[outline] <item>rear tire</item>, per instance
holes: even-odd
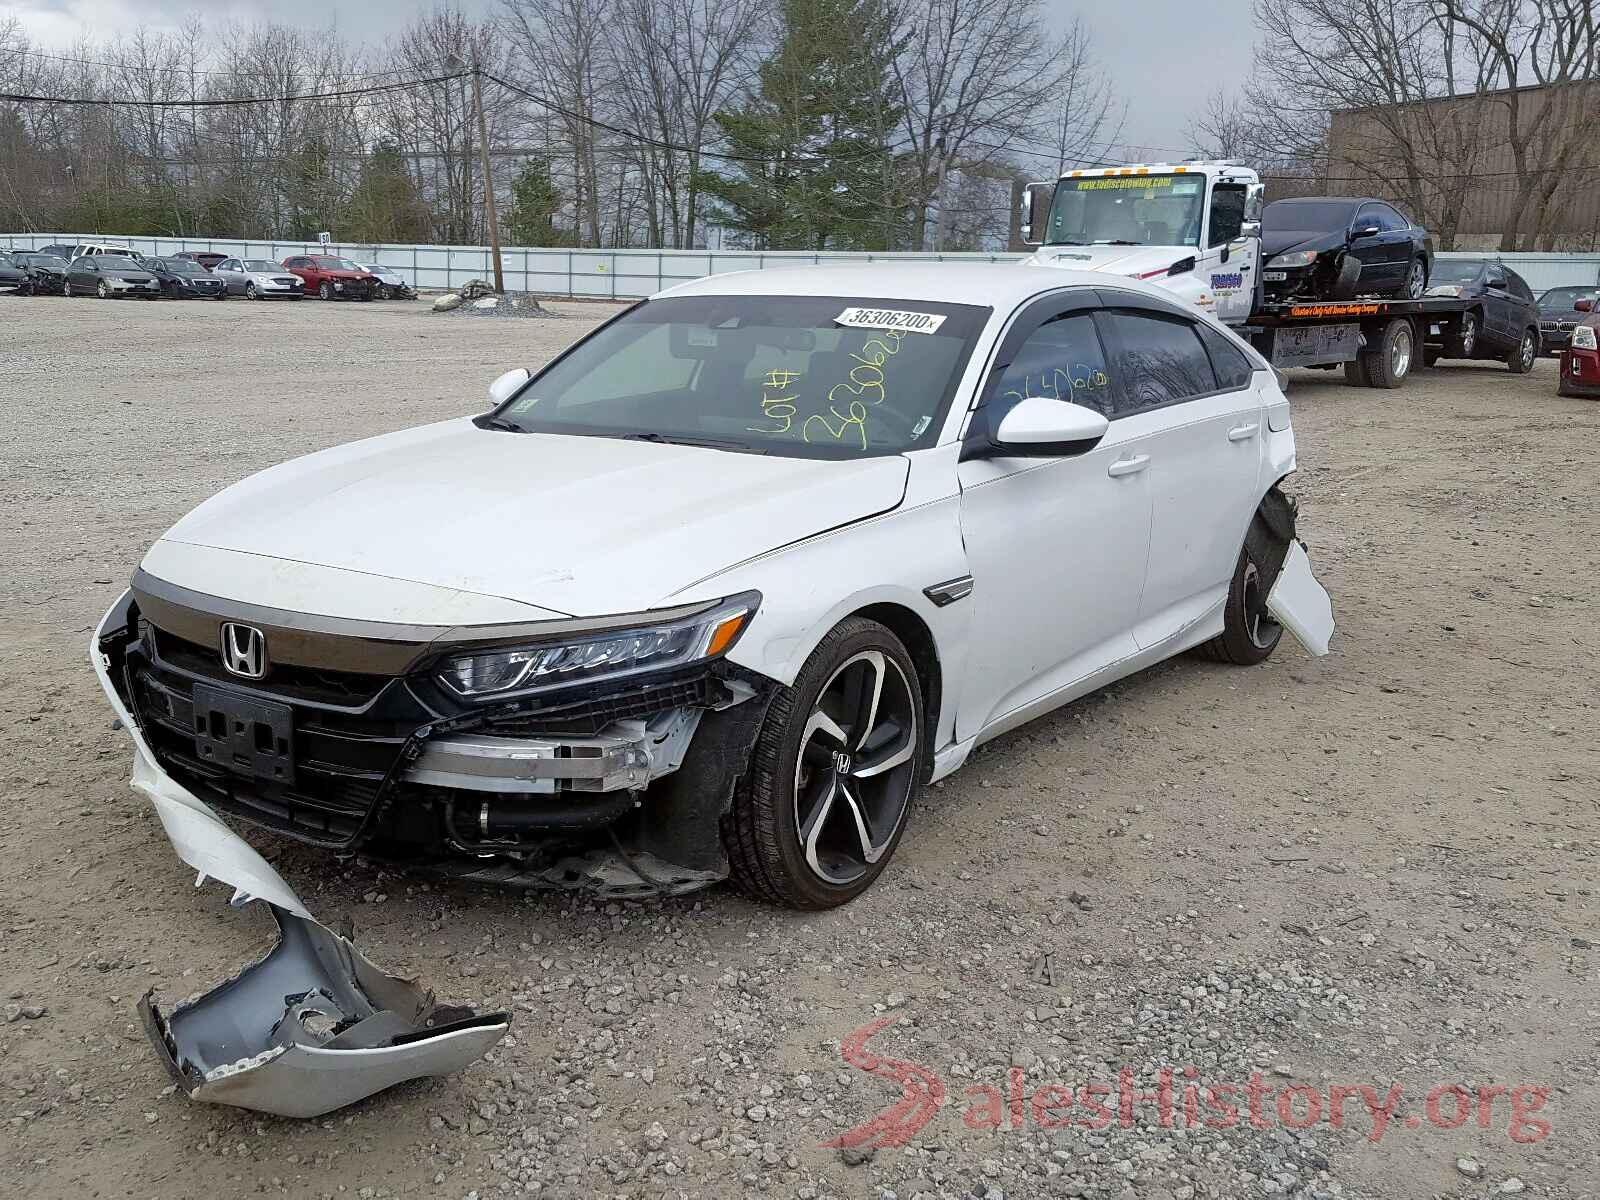
[[[1370,387],[1391,390],[1401,387],[1410,373],[1416,354],[1416,337],[1414,328],[1409,320],[1397,317],[1386,325],[1376,348],[1363,352],[1361,356]]]
[[[895,633],[876,622],[852,616],[835,627],[811,654],[792,687],[780,689],[770,704],[746,771],[721,824],[733,884],[751,898],[805,911],[841,906],[867,889],[890,861],[928,772],[926,716],[915,664]]]
[[[1266,610],[1266,596],[1261,594],[1259,570],[1245,548],[1241,550],[1225,603],[1225,625],[1224,632],[1197,648],[1202,655],[1215,661],[1244,666],[1258,665],[1272,655],[1281,638],[1282,629]]]
[[[1422,298],[1426,292],[1429,274],[1426,260],[1419,256],[1414,256],[1408,265],[1406,278],[1398,294],[1402,297],[1413,300]]]
[[[1524,334],[1519,346],[1508,353],[1506,359],[1509,370],[1515,374],[1526,374],[1531,371],[1539,355],[1539,333],[1529,328]]]

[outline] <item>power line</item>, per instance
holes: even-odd
[[[125,62],[113,62],[47,53],[22,46],[9,52],[20,56],[79,65],[93,66],[115,71],[134,71],[151,74],[168,73],[179,75],[197,75],[242,78],[277,79],[282,77],[273,73],[228,69],[202,68],[177,64],[166,66],[148,66]],[[414,66],[381,71],[359,72],[348,75],[349,79],[366,79],[405,74],[415,70]]]
[[[447,75],[331,92],[265,97],[245,97],[167,100],[130,100],[107,98],[83,98],[42,96],[0,92],[0,100],[18,103],[37,103],[63,106],[94,107],[177,108],[212,108],[336,99],[398,91],[466,78],[470,73],[465,71]]]

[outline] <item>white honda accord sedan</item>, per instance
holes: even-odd
[[[258,473],[202,504],[156,542],[94,636],[91,658],[136,747],[135,784],[162,810],[218,811],[330,849],[391,857],[462,877],[630,895],[679,893],[729,877],[750,895],[799,908],[833,907],[863,892],[891,859],[919,788],[958,769],[976,745],[1117,679],[1193,647],[1240,666],[1265,660],[1286,626],[1323,653],[1332,616],[1294,532],[1294,507],[1277,486],[1296,466],[1288,403],[1273,370],[1237,336],[1153,286],[1103,275],[1007,266],[873,265],[726,274],[677,287],[624,311],[534,374],[519,368],[495,380],[492,411],[334,448]]]

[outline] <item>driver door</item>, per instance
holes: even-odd
[[[1041,300],[1016,320],[1004,339],[970,427],[959,475],[963,535],[972,581],[973,614],[966,679],[956,715],[958,739],[1008,727],[1073,697],[1073,685],[1138,651],[1131,632],[1140,607],[1151,534],[1150,437],[1113,418],[1107,436],[1086,453],[1047,457],[975,456],[974,448],[992,446],[989,436],[1007,411],[1023,396],[1047,396],[1095,407],[1111,416],[1112,383],[1091,313],[1099,304],[1093,292]]]

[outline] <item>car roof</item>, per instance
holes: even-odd
[[[667,288],[652,297],[768,295],[867,297],[905,301],[964,303],[1008,310],[1041,293],[1072,287],[1112,287],[1138,291],[1172,302],[1173,293],[1133,279],[1094,272],[999,263],[931,262],[882,262],[766,268],[713,275]]]

